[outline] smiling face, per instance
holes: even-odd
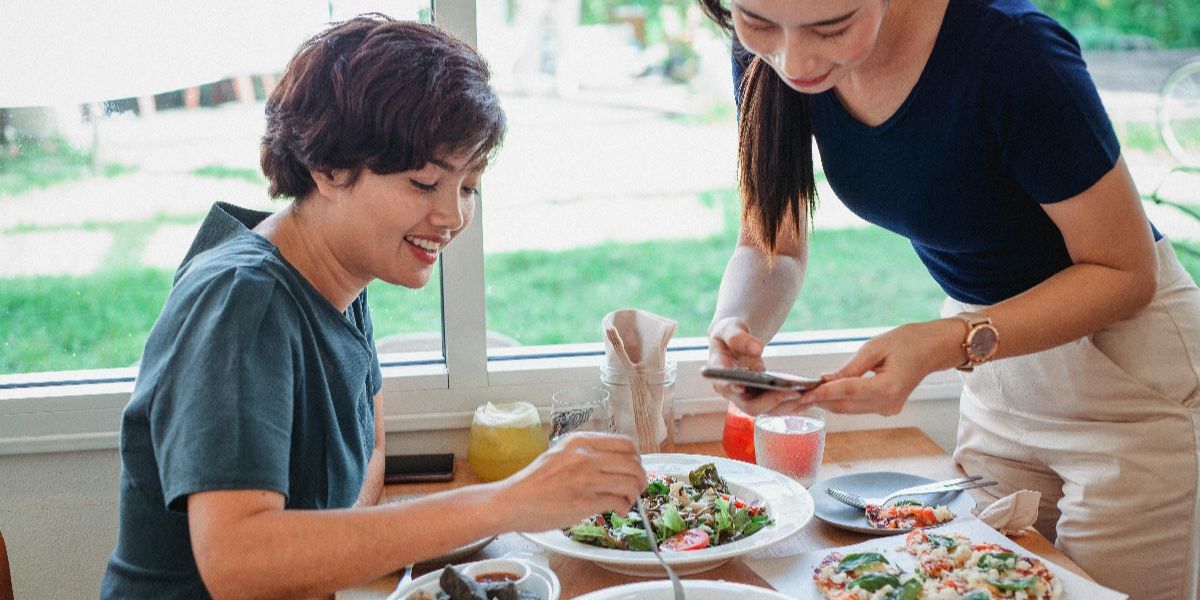
[[[330,201],[328,215],[331,219],[326,230],[335,258],[352,277],[365,281],[377,279],[417,290],[427,284],[440,253],[472,220],[479,194],[478,189],[484,165],[480,159],[470,164],[470,156],[464,153],[434,160],[419,169],[380,175],[365,169],[351,186],[333,184],[346,176],[346,171],[334,171],[331,181],[316,175],[318,191]]]
[[[814,94],[832,89],[870,56],[876,45],[888,2],[883,0],[734,0],[731,5],[732,21],[739,40],[745,48],[764,59],[789,86],[800,92]]]

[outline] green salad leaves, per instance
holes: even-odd
[[[651,476],[641,497],[653,527],[653,539],[648,536],[634,507],[623,515],[615,511],[594,515],[563,532],[573,540],[598,547],[649,552],[651,542],[663,550],[684,551],[725,544],[753,535],[773,523],[762,501],[751,501],[731,495],[729,486],[719,475],[714,464],[709,463],[701,466],[687,474],[686,479],[669,476]]]

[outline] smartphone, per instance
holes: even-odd
[[[384,484],[427,482],[445,482],[453,480],[454,472],[454,453],[428,454],[390,455],[385,457],[385,467]]]
[[[789,374],[769,371],[760,371],[738,368],[721,368],[703,367],[700,374],[707,378],[750,387],[770,390],[807,391],[816,387],[822,383],[822,379],[797,376]]]

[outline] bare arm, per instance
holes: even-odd
[[[1059,203],[1044,206],[1047,213],[1061,231],[1074,264],[1031,290],[985,310],[1003,336],[997,357],[1017,356],[1040,351],[1086,336],[1137,313],[1151,301],[1157,288],[1156,257],[1151,230],[1134,183],[1122,157],[1108,174],[1081,195]]]
[[[772,338],[782,326],[800,291],[806,266],[807,242],[803,228],[799,233],[787,225],[780,229],[776,254],[773,258],[751,241],[744,225],[736,247],[723,275],[714,316],[708,332],[710,351],[709,364],[722,367],[738,366],[759,370],[765,369],[761,356],[765,342]],[[774,404],[792,395],[784,392],[758,393],[737,385],[718,383],[713,386],[717,392],[742,406],[752,400],[761,407]]]
[[[1074,264],[1024,293],[985,309],[1001,335],[996,358],[1017,356],[1045,350],[1092,333],[1141,310],[1151,300],[1156,288],[1156,261],[1150,229],[1129,172],[1121,158],[1112,170],[1086,191],[1073,198],[1043,207],[1062,233]],[[962,344],[966,328],[959,319],[941,319],[899,327],[869,341],[844,367],[830,377],[837,379],[805,395],[805,400],[818,402],[838,412],[877,412],[890,415],[899,411],[911,392],[928,373],[961,365],[966,360]],[[874,372],[877,377],[861,378],[866,372]]]
[[[802,252],[797,255],[777,255],[772,261],[762,249],[739,240],[723,275],[712,324],[714,329],[724,321],[734,319],[745,324],[748,333],[761,340],[768,340],[774,336],[783,324],[799,293],[806,265],[806,255]]]
[[[421,557],[436,555],[498,530],[501,525],[487,505],[495,503],[495,490],[469,490],[464,488],[436,497],[423,498],[406,503],[367,508],[320,511],[312,510],[285,510],[282,494],[255,490],[214,491],[191,495],[188,500],[189,522],[197,564],[205,584],[214,598],[296,598],[324,594],[384,575],[400,565],[418,561]]]
[[[384,428],[384,416],[382,400],[382,393],[377,393],[373,400],[374,406],[374,418],[375,440],[374,449],[368,463],[363,485],[359,496],[354,506],[359,507],[377,505],[382,495],[385,459],[386,432]]]
[[[630,506],[645,486],[645,475],[633,443],[627,437],[587,433],[571,435],[514,476],[496,483],[465,487],[398,504],[336,510],[286,510],[281,493],[257,490],[208,491],[188,496],[188,518],[193,550],[201,577],[213,598],[300,598],[329,593],[385,575],[403,565],[440,555],[479,538],[515,530],[533,531],[568,526],[591,514]]]

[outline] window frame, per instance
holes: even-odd
[[[597,343],[491,349],[487,347],[482,223],[487,208],[481,203],[475,221],[443,252],[439,271],[442,287],[442,359],[432,353],[382,356],[385,427],[388,433],[452,430],[468,428],[474,408],[485,401],[533,401],[547,415],[550,395],[562,386],[598,382],[598,369],[603,360],[603,346]],[[133,390],[136,367],[125,368],[0,375],[0,455],[112,449],[119,447],[120,418]],[[831,371],[842,365],[867,339],[888,328],[853,329],[780,333],[764,351],[774,369],[814,375]],[[683,338],[672,341],[667,354],[677,364],[676,413],[679,419],[725,412],[727,405],[698,374],[708,356],[706,338]],[[434,22],[474,46],[477,39],[476,0],[431,0]],[[909,401],[957,399],[962,386],[954,372],[932,373],[917,389]],[[872,417],[846,420],[843,428],[874,426]],[[422,402],[411,401],[418,394]]]

